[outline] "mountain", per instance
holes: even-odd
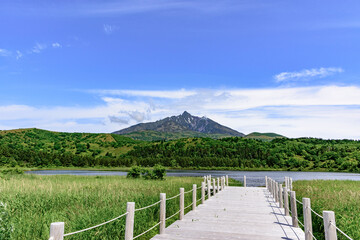
[[[194,116],[189,113],[185,111],[183,114],[177,116],[173,116],[154,122],[142,123],[114,132],[114,134],[126,135],[138,139],[145,139],[140,135],[155,135],[155,140],[160,139],[174,139],[184,137],[206,137],[217,138],[235,136],[240,137],[244,137],[244,134],[232,129],[222,125],[206,117],[200,117]],[[153,138],[146,140],[154,140]]]
[[[254,132],[252,133],[251,133],[245,136],[245,138],[253,139],[257,139],[266,141],[270,141],[276,138],[285,138],[287,137],[274,133],[264,133]]]

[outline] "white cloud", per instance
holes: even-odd
[[[196,116],[206,116],[220,123],[245,133],[249,133],[253,131],[268,132],[275,132],[291,137],[298,137],[307,136],[329,138],[347,138],[360,139],[360,87],[356,86],[316,86],[318,87],[257,89],[217,89],[188,90],[182,89],[177,90],[155,91],[123,90],[92,91],[102,96],[102,104],[90,107],[45,107],[41,108],[23,105],[0,106],[0,126],[9,128],[30,127],[35,127],[59,131],[112,132],[143,121],[155,121],[169,116],[181,114],[185,110]]]
[[[34,47],[31,49],[30,53],[39,53],[48,47],[46,46],[48,45],[44,44],[36,43]]]
[[[294,81],[316,77],[322,78],[337,73],[342,73],[344,70],[341,68],[335,68],[333,67],[325,68],[320,68],[306,69],[296,72],[283,72],[274,76],[276,82]]]
[[[111,95],[141,97],[164,98],[173,99],[179,99],[183,98],[188,97],[197,93],[196,91],[190,90],[181,89],[179,90],[91,90],[88,92],[97,93],[98,93],[102,95]]]
[[[5,57],[11,56],[12,55],[11,51],[5,49],[1,49],[0,47],[0,56]]]
[[[117,26],[114,25],[104,24],[103,27],[104,32],[107,34],[111,34],[118,29]]]
[[[22,58],[23,55],[21,51],[17,50],[16,53],[16,58],[17,60],[21,58]]]
[[[52,43],[52,47],[55,48],[61,48],[62,46],[60,43],[56,42],[54,43]]]

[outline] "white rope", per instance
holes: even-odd
[[[156,205],[160,203],[161,201],[161,200],[157,202],[155,202],[155,203],[142,208],[136,209],[135,208],[135,212],[138,211],[146,209]]]
[[[323,217],[312,209],[311,207],[310,209],[314,214],[323,219]]]
[[[95,226],[90,227],[85,229],[70,233],[64,234],[64,236],[68,236],[79,233],[93,229],[101,226],[116,220],[128,214],[128,212],[125,213],[115,218],[103,223],[99,224]]]
[[[134,239],[135,239],[145,234],[153,229],[158,226],[161,222],[158,222],[158,223],[144,232],[140,234],[133,238]]]
[[[177,195],[176,195],[172,197],[166,199],[166,200],[170,200],[175,198],[181,195],[179,194]]]
[[[302,205],[304,204],[295,198],[296,201]]]
[[[198,202],[202,200],[202,198],[201,198],[196,201],[197,202]]]
[[[183,193],[185,194],[189,193],[193,191],[193,189],[190,190]]]
[[[354,240],[350,237],[335,225],[331,222],[329,223],[333,226],[341,233],[346,237],[351,240]]]
[[[196,189],[201,189],[203,187],[201,186]]]
[[[172,215],[167,218],[166,217],[166,221],[171,218],[180,213],[180,210],[178,211]]]
[[[192,202],[191,204],[185,207],[184,210],[190,207],[191,205],[192,207]]]
[[[311,234],[309,235],[311,235],[313,239],[318,240],[316,238],[311,231],[309,231],[307,232]]]
[[[297,218],[299,217],[294,217],[297,219],[298,223],[300,223],[301,226],[304,227],[304,224]]]

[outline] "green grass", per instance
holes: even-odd
[[[360,230],[359,226],[360,218],[360,181],[354,181],[324,180],[314,180],[310,181],[298,181],[294,182],[294,190],[296,191],[297,199],[301,201],[303,197],[311,198],[311,208],[321,215],[322,215],[322,211],[326,210],[335,211],[336,225],[347,234],[354,239],[358,239],[360,236]],[[321,218],[312,214],[314,234],[317,239],[324,239],[324,234],[323,223]],[[302,206],[298,206],[298,212],[300,216],[299,218],[303,223],[302,212]],[[338,232],[338,239],[347,239]]]
[[[163,181],[132,179],[116,176],[103,176],[99,177],[83,176],[71,176],[67,175],[57,176],[18,175],[20,176],[3,176],[0,180],[1,193],[0,200],[7,204],[10,215],[10,223],[14,228],[11,239],[48,239],[50,222],[65,222],[65,233],[76,231],[107,221],[126,212],[126,202],[136,202],[136,209],[149,205],[159,200],[159,193],[164,192],[169,197],[178,194],[180,187],[184,187],[186,192],[192,188],[192,184],[196,183],[200,186],[202,179],[186,177],[170,177]],[[66,237],[66,239],[123,239],[124,232],[125,217],[106,225],[89,231]],[[159,220],[159,207],[158,205],[142,211],[136,212],[134,234],[136,236],[156,224]],[[179,210],[179,199],[167,201],[167,217]],[[139,239],[147,239],[159,232],[156,228]],[[192,194],[188,193],[185,197],[185,207],[191,203]],[[167,225],[171,224],[178,217],[167,221]],[[198,200],[200,197],[200,191],[198,191]]]

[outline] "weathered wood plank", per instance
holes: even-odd
[[[165,234],[161,235],[156,235],[152,240],[159,240],[163,239],[174,240],[178,240],[207,239],[212,240],[221,239],[236,240],[251,239],[255,240],[296,239],[301,240],[305,239],[304,232],[299,228],[292,227],[291,217],[285,216],[284,209],[278,207],[273,198],[270,198],[266,188],[240,187],[226,187],[225,189],[196,208],[196,211],[192,211],[185,215],[183,219],[175,222],[165,229]]]

